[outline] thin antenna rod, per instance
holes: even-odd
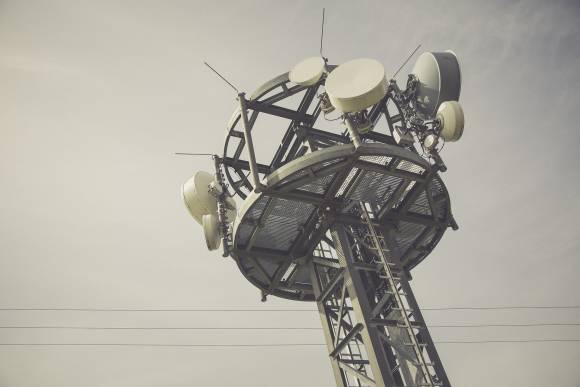
[[[415,49],[404,62],[395,73],[392,78],[394,78],[400,71],[408,62],[414,54],[418,51],[421,46],[421,44],[419,44]]]
[[[206,62],[204,60],[204,64],[208,67],[224,81],[238,93],[239,93],[239,90],[230,82],[217,71],[211,66]]]
[[[189,153],[179,152],[175,152],[174,155],[178,155],[193,156],[215,156],[214,154],[204,153]]]
[[[322,58],[326,60],[326,59],[323,54],[323,42],[324,32],[325,14],[325,8],[323,8],[322,15],[321,33],[320,44],[320,54]]]

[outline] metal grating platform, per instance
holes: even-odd
[[[321,240],[328,237],[328,230],[336,223],[348,225],[356,234],[357,226],[363,227],[359,204],[362,200],[372,206],[378,215],[376,227],[391,232],[401,251],[401,264],[407,270],[412,269],[430,253],[446,230],[453,222],[450,211],[449,195],[435,168],[414,152],[394,145],[375,143],[365,143],[356,150],[352,144],[338,145],[307,154],[277,169],[266,178],[266,189],[259,193],[251,192],[245,201],[234,227],[232,254],[245,277],[266,294],[297,300],[314,301],[314,296],[308,264],[313,258],[322,261],[325,257],[317,257],[316,248]],[[327,265],[337,264],[328,260]]]

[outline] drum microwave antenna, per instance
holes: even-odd
[[[461,81],[456,55],[450,51],[422,53],[403,88],[393,79],[386,79],[383,65],[370,58],[357,59],[338,65],[328,65],[322,55],[299,62],[291,71],[266,82],[248,97],[238,92],[238,105],[227,125],[223,154],[214,156],[214,174],[200,172],[184,184],[183,196],[190,213],[202,227],[208,248],[215,249],[222,245],[224,256],[231,257],[245,278],[260,290],[262,301],[269,296],[316,303],[320,317],[336,386],[451,386],[410,285],[411,271],[432,252],[448,228],[458,229],[451,211],[450,197],[440,174],[447,169],[439,153],[443,143],[460,140],[465,117],[458,101]],[[269,159],[257,158],[252,141],[258,122],[269,116],[277,117],[282,126],[268,128],[272,132],[278,131],[280,142]],[[335,109],[341,118],[332,129],[322,129],[324,113]]]

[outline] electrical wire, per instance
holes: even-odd
[[[93,312],[205,312],[262,312],[266,313],[271,312],[318,312],[314,309],[245,309],[225,308],[221,309],[197,308],[158,309],[132,308],[15,308],[6,307],[0,309],[0,311],[70,311]],[[463,310],[510,310],[543,309],[580,309],[580,305],[532,305],[522,306],[519,305],[515,306],[480,306],[474,307],[468,306],[419,308],[423,311],[440,311]]]
[[[327,118],[326,114],[323,114],[323,118],[327,121],[331,122],[333,121],[337,121],[343,119],[343,116],[341,115],[335,118],[329,119],[331,118]]]
[[[180,344],[146,343],[0,343],[0,346],[112,346],[135,347],[194,347],[209,348],[213,347],[218,348],[252,347],[288,347],[311,346],[323,346],[326,344],[310,343],[292,343],[270,344]]]
[[[313,309],[198,309],[194,308],[174,309],[143,309],[121,308],[0,308],[0,311],[59,311],[57,312],[66,311],[95,312],[205,312],[203,313],[210,312],[317,312]]]
[[[580,323],[519,323],[499,323],[495,324],[465,324],[435,325],[427,325],[428,328],[478,328],[501,327],[540,327],[563,326],[580,326]]]
[[[314,330],[319,331],[323,329],[319,327],[182,327],[138,327],[116,326],[14,326],[0,326],[0,329],[42,329],[97,330],[302,330]],[[565,326],[580,326],[580,323],[500,323],[496,324],[469,324],[427,325],[428,328],[479,328],[502,327],[542,327]]]
[[[314,330],[319,331],[323,328],[317,327],[109,327],[87,326],[0,326],[0,329],[54,329],[87,330]]]
[[[559,342],[580,342],[580,339],[527,339],[519,340],[477,340],[455,341],[452,340],[448,341],[435,341],[434,344],[477,344],[500,343],[536,343]]]
[[[0,343],[0,346],[7,347],[17,347],[28,346],[32,347],[43,346],[66,346],[70,347],[74,346],[111,347],[186,347],[193,348],[197,347],[202,348],[257,348],[280,347],[322,347],[327,345],[320,343],[281,343],[259,344],[180,344],[158,343]],[[580,342],[580,339],[525,339],[523,340],[463,340],[457,341],[451,340],[435,341],[434,344],[483,344],[506,343],[563,343]]]
[[[467,307],[463,306],[457,307],[449,307],[427,308],[419,308],[422,310],[436,311],[459,310],[507,310],[530,309],[580,309],[580,305],[561,305],[557,306],[553,305],[531,305],[529,306],[498,306],[476,307]]]

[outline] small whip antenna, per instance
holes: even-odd
[[[325,8],[323,8],[322,13],[321,33],[320,42],[320,54],[326,63],[327,62],[327,58],[324,57],[323,52],[323,44],[324,32],[325,14]]]
[[[214,154],[206,153],[189,153],[179,152],[175,152],[174,155],[187,156],[215,156]]]
[[[419,44],[415,49],[408,57],[395,73],[392,78],[394,78],[402,69],[408,62],[412,57],[419,49],[421,46],[421,44]]]
[[[239,94],[239,91],[237,87],[236,87],[223,76],[216,70],[210,65],[206,62],[204,60],[204,64],[208,67],[217,75],[231,87]]]

